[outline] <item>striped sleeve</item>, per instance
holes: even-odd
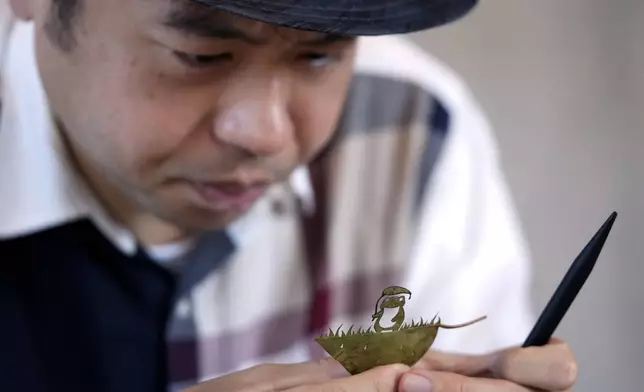
[[[408,317],[431,317],[438,313],[445,323],[459,323],[485,315],[488,319],[474,326],[441,333],[435,344],[436,348],[460,352],[484,352],[521,343],[534,321],[530,299],[530,285],[531,271],[529,254],[511,195],[505,180],[493,132],[479,105],[459,78],[444,65],[400,38],[379,38],[364,43],[362,57],[358,65],[366,74],[415,85],[420,90],[415,93],[428,96],[422,102],[427,105],[425,127],[426,134],[420,167],[417,171],[416,203],[411,238],[411,251],[400,279],[414,294],[414,300],[409,302]],[[379,56],[386,49],[388,56]]]
[[[436,343],[436,348],[462,352],[483,352],[518,344],[526,337],[533,322],[530,306],[530,260],[509,190],[506,184],[488,124],[471,102],[471,106],[449,107],[450,123],[441,153],[437,159],[432,175],[422,189],[412,253],[405,281],[421,301],[411,302],[419,306],[411,312],[420,315],[436,312],[448,323],[459,323],[486,315],[488,320],[474,326],[442,334]]]

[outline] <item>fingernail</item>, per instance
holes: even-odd
[[[433,388],[432,383],[428,379],[416,374],[411,373],[407,375],[403,378],[402,387],[403,392],[432,392]]]

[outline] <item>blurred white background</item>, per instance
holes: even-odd
[[[644,2],[640,0],[603,1],[599,0],[521,0],[505,1],[483,0],[473,15],[453,25],[412,37],[434,55],[451,66],[464,78],[484,107],[496,131],[509,183],[515,196],[535,264],[535,309],[540,311],[574,258],[614,209],[620,214],[596,268],[557,332],[571,343],[579,358],[581,380],[577,391],[591,392],[644,390],[644,336],[644,300],[644,134]]]

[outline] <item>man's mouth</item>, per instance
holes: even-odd
[[[257,200],[263,196],[269,186],[269,182],[261,182],[257,181],[248,185],[237,182],[193,182],[192,185],[197,192],[210,209],[222,211],[244,211],[251,207]]]

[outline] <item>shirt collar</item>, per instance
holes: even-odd
[[[125,254],[134,254],[137,247],[136,239],[126,230],[113,221],[94,197],[81,177],[74,169],[66,153],[61,139],[51,118],[45,94],[35,60],[33,24],[18,22],[13,27],[5,48],[4,65],[0,75],[2,104],[0,119],[0,210],[0,239],[15,238],[57,226],[77,219],[90,218],[103,233]],[[289,180],[289,187],[301,201],[305,208],[313,208],[313,197],[307,168],[301,167],[296,170]],[[252,213],[233,224],[229,230],[234,242],[241,241],[245,231],[252,222]]]

